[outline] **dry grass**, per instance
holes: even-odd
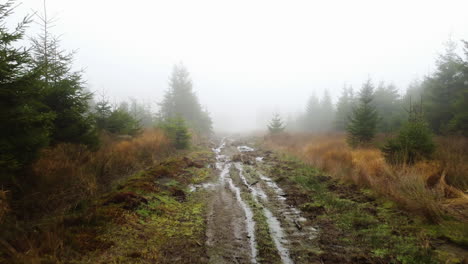
[[[455,137],[438,138],[436,141],[439,147],[437,149],[435,155],[435,159],[439,160],[446,173],[446,179],[448,183],[464,191],[468,191],[468,138],[459,136]]]
[[[308,134],[298,134],[296,135],[282,135],[267,139],[266,144],[273,148],[278,149],[298,157],[311,165],[324,171],[336,178],[370,188],[390,198],[408,209],[418,212],[433,221],[437,221],[447,212],[466,221],[468,216],[465,211],[468,206],[468,197],[459,189],[465,185],[468,175],[467,161],[468,157],[468,147],[467,139],[457,138],[440,139],[438,149],[435,160],[420,162],[411,166],[391,166],[386,163],[380,150],[375,147],[352,149],[346,144],[345,135],[341,134],[314,135]],[[455,199],[459,207],[455,211],[450,207]]]
[[[171,149],[168,141],[162,132],[158,130],[151,130],[143,133],[135,138],[120,140],[103,135],[103,144],[99,150],[95,152],[88,150],[85,146],[70,144],[60,144],[52,148],[43,150],[41,156],[33,165],[33,171],[37,184],[35,188],[36,192],[28,199],[33,199],[32,203],[43,212],[66,211],[75,206],[82,200],[93,196],[98,192],[108,189],[113,181],[128,176],[141,169],[152,164],[168,153]]]
[[[3,219],[9,211],[9,206],[7,197],[8,191],[0,189],[0,223],[2,223]]]
[[[149,130],[134,138],[121,139],[112,137],[108,135],[102,135],[102,144],[99,150],[93,152],[84,146],[72,144],[62,144],[43,150],[39,159],[32,165],[32,175],[29,188],[23,190],[27,194],[19,200],[14,200],[14,207],[11,211],[20,216],[16,218],[12,215],[5,217],[5,213],[9,210],[6,192],[0,189],[0,223],[8,227],[0,232],[0,264],[5,256],[17,263],[39,263],[39,256],[47,256],[56,260],[56,256],[63,246],[64,232],[63,221],[68,211],[79,206],[82,202],[91,200],[101,193],[109,189],[113,182],[131,175],[137,171],[150,166],[168,156],[173,149],[161,130]]]

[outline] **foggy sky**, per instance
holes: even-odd
[[[83,0],[47,0],[48,13],[58,19],[52,33],[62,36],[62,47],[69,50],[77,50],[74,67],[86,69],[84,76],[91,91],[106,92],[112,100],[119,101],[131,97],[154,104],[161,100],[173,65],[182,61],[190,72],[201,103],[211,112],[215,129],[238,131],[265,127],[265,121],[276,111],[285,115],[302,110],[309,96],[314,93],[320,97],[327,88],[335,99],[345,83],[358,89],[369,76],[376,83],[380,81],[393,82],[402,92],[411,81],[431,72],[438,53],[444,50],[443,44],[451,36],[453,40],[468,39],[468,1],[308,1],[238,0],[234,1],[176,0],[155,1]],[[19,17],[36,10],[42,11],[42,0],[24,0],[14,16]],[[33,25],[26,33],[33,36],[39,27]]]

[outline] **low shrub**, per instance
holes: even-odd
[[[428,126],[423,121],[413,121],[405,124],[401,129],[396,137],[388,140],[382,150],[387,161],[392,164],[413,164],[418,161],[431,158],[435,150],[435,145],[432,138],[432,134]]]
[[[158,125],[161,129],[162,128],[166,135],[171,141],[171,142],[176,149],[187,149],[190,145],[191,135],[184,119],[180,117],[170,119],[163,122]]]

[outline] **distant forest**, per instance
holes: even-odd
[[[456,53],[457,43],[450,41],[446,45],[446,50],[437,58],[435,71],[420,80],[416,80],[408,87],[403,95],[399,93],[397,87],[390,83],[381,82],[377,84],[371,79],[365,80],[360,89],[355,89],[349,86],[344,86],[336,104],[333,104],[329,94],[326,90],[320,99],[315,94],[309,98],[305,111],[294,120],[288,120],[288,129],[292,131],[322,132],[337,131],[346,131],[353,111],[357,106],[359,99],[366,90],[370,91],[371,103],[375,108],[378,116],[377,127],[377,132],[389,133],[398,130],[408,119],[410,111],[419,111],[433,132],[440,135],[457,134],[468,136],[468,41],[461,41],[464,52],[463,56]]]

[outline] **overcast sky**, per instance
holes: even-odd
[[[239,131],[249,128],[264,127],[265,118],[269,118],[274,110],[284,114],[300,111],[311,94],[321,95],[327,88],[335,99],[345,83],[357,89],[369,76],[375,81],[394,82],[402,92],[414,78],[422,78],[434,68],[434,61],[450,36],[455,40],[468,39],[468,1],[419,1],[413,0],[393,1],[328,1],[220,0],[207,1],[151,0],[122,1],[118,0],[47,0],[48,13],[58,19],[52,33],[62,35],[62,45],[65,49],[78,50],[74,66],[85,69],[85,76],[92,91],[106,91],[107,95],[117,101],[132,97],[148,102],[159,102],[167,86],[168,77],[174,64],[182,61],[191,73],[195,89],[202,104],[211,112],[215,127]],[[20,16],[42,9],[42,0],[23,0],[15,15]],[[37,27],[33,26],[27,33],[33,36]]]

